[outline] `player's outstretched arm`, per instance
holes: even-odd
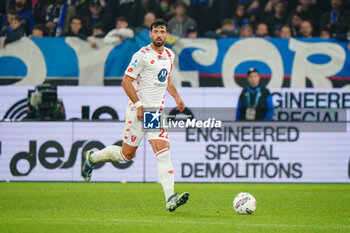
[[[168,82],[167,91],[172,95],[177,105],[177,108],[175,108],[181,112],[185,109],[185,104],[183,100],[181,98],[176,89],[171,80],[171,78],[169,75]]]
[[[126,75],[124,75],[123,79],[121,84],[125,92],[131,101],[135,104],[139,102],[139,99],[136,93],[136,91],[132,83],[134,80],[134,79]],[[137,106],[137,114],[138,120],[142,121],[143,119],[143,112],[144,110],[142,105],[141,104],[138,108]]]

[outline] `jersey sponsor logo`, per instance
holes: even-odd
[[[158,74],[158,79],[160,82],[164,82],[166,79],[168,75],[168,73],[167,69],[163,68],[163,70],[162,68]]]
[[[133,68],[130,68],[126,71],[131,72],[133,71]]]
[[[167,83],[156,83],[156,81],[153,85],[153,86],[160,87],[166,87],[167,85]]]

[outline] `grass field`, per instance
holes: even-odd
[[[160,184],[151,183],[147,184],[141,183],[53,183],[11,182],[9,183],[0,183],[0,232],[33,232],[37,233],[42,232],[48,233],[59,232],[104,232],[194,232],[314,232],[350,232],[350,184],[344,184],[180,184],[176,184],[176,191],[188,191],[191,195],[189,202],[184,206],[171,213],[165,210],[164,198]],[[253,215],[237,215],[232,208],[232,201],[236,193],[243,191],[252,193],[257,198],[257,209]]]

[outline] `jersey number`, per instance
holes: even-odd
[[[165,130],[164,128],[160,128],[161,132],[162,131],[159,135],[160,138],[164,138],[168,139],[168,130],[167,129]],[[165,132],[165,136],[164,134]]]

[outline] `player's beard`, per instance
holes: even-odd
[[[153,41],[153,44],[157,47],[161,47],[163,44],[164,46],[165,40],[161,40],[161,38],[159,42],[158,39],[160,38],[157,38],[157,39]]]

